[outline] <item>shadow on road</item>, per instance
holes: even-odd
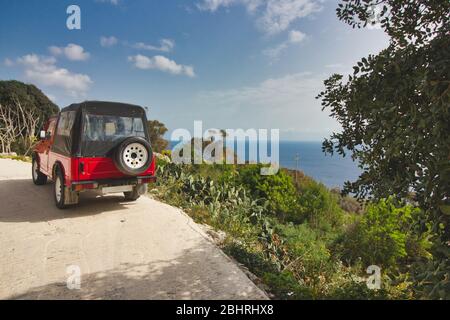
[[[142,299],[260,299],[265,298],[246,278],[241,272],[236,269],[230,270],[229,266],[224,266],[224,261],[220,253],[213,253],[207,249],[201,248],[200,243],[192,249],[183,251],[177,258],[165,261],[155,261],[149,264],[122,264],[116,269],[85,275],[81,274],[80,290],[68,289],[66,281],[51,284],[31,289],[25,293],[8,298],[11,299]],[[210,266],[206,270],[205,266]]]
[[[80,203],[75,206],[62,210],[56,208],[54,203],[53,188],[53,184],[49,183],[42,186],[38,186],[34,185],[31,179],[14,179],[10,180],[0,180],[0,222],[40,222],[61,219],[74,218],[82,216],[94,215],[126,208],[133,208],[134,202],[126,202],[121,194],[104,196],[92,191],[86,192],[80,194]]]

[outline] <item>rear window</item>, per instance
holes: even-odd
[[[86,114],[84,119],[83,138],[84,141],[113,141],[124,138],[133,136],[146,137],[142,118],[138,117],[126,117],[107,115],[102,115]]]

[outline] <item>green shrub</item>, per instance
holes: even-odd
[[[326,246],[326,242],[322,239],[316,230],[312,229],[307,223],[299,225],[278,225],[277,228],[283,238],[292,258],[301,261],[303,271],[305,274],[312,275],[317,272],[321,272],[318,269],[326,268],[327,263],[331,256],[329,251]]]
[[[236,171],[234,165],[210,164],[201,164],[193,166],[189,166],[189,173],[213,180],[219,183],[226,183],[230,185],[236,185],[235,180]]]
[[[448,248],[443,248],[446,252],[446,256],[441,259],[431,260],[423,262],[417,262],[412,265],[411,278],[414,284],[414,291],[416,296],[426,299],[433,299],[450,300],[450,250]]]
[[[375,290],[369,289],[364,281],[349,281],[342,284],[342,286],[337,286],[330,294],[330,298],[341,300],[385,300],[390,298],[388,290],[384,289],[379,289]]]
[[[306,286],[302,286],[291,272],[287,271],[284,271],[280,273],[265,273],[262,278],[265,283],[270,287],[271,291],[278,299],[291,300],[308,300],[313,299],[313,294],[310,288]]]
[[[309,224],[305,223],[300,225],[282,225],[278,226],[279,232],[283,238],[289,254],[290,260],[285,269],[290,271],[296,278],[297,282],[308,288],[310,293],[314,297],[319,297],[324,295],[330,289],[326,288],[330,285],[330,280],[334,277],[337,270],[335,261],[332,258],[331,254],[326,245],[326,240],[321,237],[321,232],[312,228]]]
[[[162,150],[161,154],[168,157],[170,160],[172,157],[171,150]]]
[[[414,226],[416,220],[416,216],[420,213],[420,210],[409,205],[401,207],[397,207],[392,199],[386,199],[374,204],[369,205],[365,214],[360,220],[353,225],[349,227],[346,233],[336,241],[334,248],[336,252],[340,252],[344,261],[353,262],[360,258],[365,266],[374,264],[386,268],[395,268],[408,259],[427,257],[430,244],[428,240],[428,233],[420,233],[415,231]]]
[[[261,165],[245,165],[238,168],[238,183],[250,191],[251,195],[256,198],[265,200],[267,204],[267,211],[283,220],[293,220],[298,213],[298,202],[296,189],[291,176],[281,169],[277,174],[264,176],[260,174]]]
[[[280,272],[279,267],[269,259],[267,259],[267,255],[262,247],[255,245],[251,247],[233,242],[229,242],[223,249],[225,253],[233,257],[240,263],[244,265],[254,274],[261,278],[265,284],[269,287],[269,291],[279,299],[311,299],[312,295],[309,288],[301,286],[293,274],[293,273],[287,270]]]
[[[301,215],[298,216],[298,220],[296,222],[300,223],[307,220],[313,227],[329,231],[342,225],[343,221],[343,211],[340,207],[338,201],[338,196],[330,192],[323,184],[310,180],[301,186],[300,190],[299,201]]]
[[[232,241],[223,246],[224,252],[233,257],[240,263],[244,265],[253,273],[258,276],[262,276],[267,273],[277,273],[277,267],[265,258],[265,256],[262,250],[256,246],[250,247],[246,245]]]
[[[350,196],[339,196],[339,205],[344,211],[352,213],[361,214],[363,213],[363,205],[356,199]]]

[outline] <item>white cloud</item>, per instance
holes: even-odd
[[[194,68],[191,66],[178,64],[174,61],[167,58],[163,56],[159,55],[153,57],[149,57],[142,55],[138,54],[138,55],[128,57],[128,61],[132,62],[136,68],[143,69],[143,70],[154,69],[178,75],[185,75],[191,77],[195,77]]]
[[[281,53],[285,50],[292,44],[296,44],[302,42],[306,37],[306,35],[300,31],[295,30],[291,30],[290,32],[287,40],[274,47],[263,50],[263,54],[269,57],[273,60],[278,60]]]
[[[81,46],[74,44],[70,43],[65,47],[50,46],[49,48],[49,52],[53,55],[57,56],[59,55],[63,55],[68,59],[74,61],[84,61],[90,58],[90,54],[87,52],[83,50],[85,49]]]
[[[160,46],[156,46],[143,43],[144,42],[139,42],[133,45],[134,48],[139,49],[154,51],[168,52],[172,51],[175,45],[174,41],[170,39],[161,39],[160,42]]]
[[[25,67],[25,68],[30,69],[41,72],[47,72],[52,70],[55,68],[56,58],[52,57],[45,57],[39,56],[35,54],[28,54],[17,59],[17,62]]]
[[[322,9],[318,2],[319,1],[309,0],[269,0],[263,15],[258,19],[257,23],[260,28],[269,34],[275,34],[285,30],[296,20],[307,16]]]
[[[299,43],[303,41],[305,39],[306,35],[300,31],[295,30],[291,30],[289,34],[289,42],[292,43]]]
[[[314,77],[308,72],[303,73],[289,74],[280,78],[270,78],[255,86],[249,86],[238,89],[227,90],[223,91],[212,91],[201,94],[206,97],[213,97],[225,103],[229,103],[232,105],[238,104],[243,106],[247,105],[262,104],[278,109],[288,105],[299,103],[306,93],[314,95],[322,84],[322,78]]]
[[[117,44],[118,43],[118,39],[116,37],[112,36],[108,37],[102,36],[100,39],[100,45],[103,47],[111,47]]]
[[[57,55],[61,55],[63,53],[63,49],[59,47],[54,46],[50,46],[48,49],[51,54],[57,56]]]
[[[233,5],[244,5],[248,12],[252,13],[256,11],[260,7],[264,5],[269,0],[202,0],[202,2],[197,3],[197,7],[201,10],[215,12],[221,7],[225,7],[225,8],[229,7]]]
[[[344,65],[340,63],[332,63],[334,64],[329,64],[325,65],[326,68],[335,69],[345,68],[344,67]]]
[[[234,89],[201,92],[197,97],[196,105],[214,109],[214,119],[206,119],[213,128],[219,126],[233,128],[279,128],[283,130],[287,128],[295,128],[299,133],[298,138],[310,138],[319,139],[327,135],[332,131],[340,129],[337,122],[328,116],[327,112],[322,112],[320,102],[315,97],[323,88],[323,79],[327,78],[326,74],[314,74],[306,72],[290,74],[276,78],[271,78],[253,85]]]
[[[63,89],[72,96],[77,96],[85,94],[93,82],[88,75],[73,73],[64,68],[58,68],[56,65],[56,59],[53,57],[44,57],[33,54],[28,54],[17,59],[17,63],[23,66],[25,70],[25,75],[27,79],[39,85],[51,87],[58,87]]]
[[[229,7],[233,5],[241,5],[245,6],[248,12],[257,14],[256,23],[259,28],[266,33],[271,34],[275,34],[288,29],[293,22],[299,19],[307,16],[322,9],[320,4],[321,0],[203,0],[196,5],[200,10],[204,10],[213,12],[223,7]]]
[[[10,67],[14,66],[14,62],[10,59],[9,58],[5,58],[4,61],[4,65],[8,67]]]
[[[119,4],[119,0],[96,0],[97,2],[108,3],[113,5],[117,5]]]
[[[268,48],[264,50],[263,49],[263,54],[269,57],[273,60],[278,60],[279,57],[282,52],[288,47],[287,42],[284,42],[274,47]]]
[[[206,10],[214,12],[214,11],[218,10],[221,6],[226,7],[228,7],[235,4],[239,2],[240,1],[234,0],[203,0],[203,2],[197,3],[197,7],[201,10]]]

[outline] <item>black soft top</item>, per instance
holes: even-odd
[[[114,148],[121,142],[119,141],[109,142],[93,141],[83,141],[82,136],[85,115],[107,115],[124,117],[141,118],[143,123],[145,137],[148,141],[146,112],[143,108],[137,105],[116,102],[96,101],[84,101],[84,102],[72,104],[62,109],[58,116],[57,128],[53,145],[52,146],[52,151],[67,156],[81,156],[85,157],[104,156],[109,156]]]
[[[84,102],[72,104],[62,109],[61,112],[70,111],[84,112],[91,114],[102,114],[109,115],[128,116],[137,117],[141,116],[145,114],[145,110],[141,106],[130,104],[117,102],[99,101],[84,101]]]

